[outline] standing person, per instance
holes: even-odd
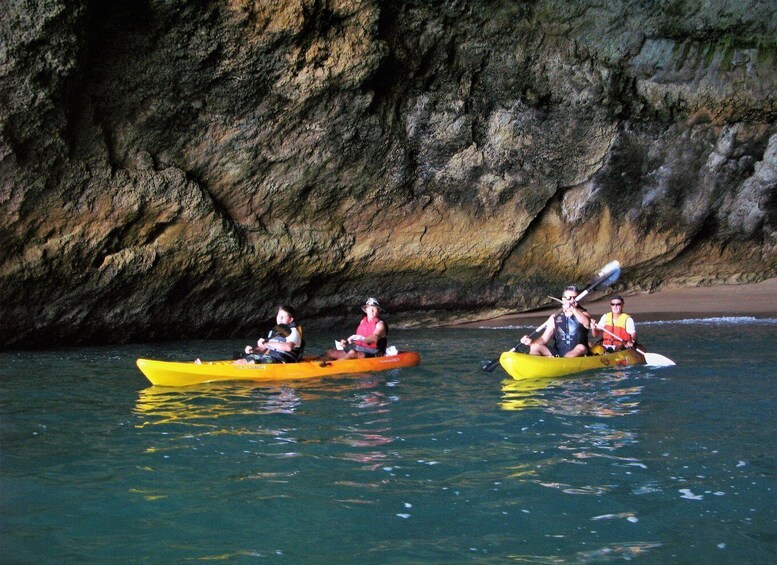
[[[381,308],[378,301],[370,296],[362,307],[366,315],[361,321],[357,328],[356,333],[347,338],[340,340],[340,344],[344,349],[331,349],[321,357],[326,360],[349,359],[383,356],[386,350],[388,327],[386,323],[379,318]]]
[[[521,338],[521,343],[530,347],[530,354],[535,355],[566,357],[577,357],[586,355],[588,351],[588,330],[590,329],[594,338],[596,334],[596,327],[587,311],[576,303],[576,299],[579,293],[576,286],[567,286],[562,294],[562,311],[557,314],[550,316],[545,325],[544,333],[533,341],[527,334]],[[548,347],[551,338],[555,339],[554,344]]]
[[[634,347],[637,340],[635,323],[632,317],[623,311],[625,301],[622,296],[616,295],[610,299],[611,312],[602,315],[597,325],[598,328],[604,330],[602,341],[602,345],[609,352],[615,351],[621,349]]]
[[[283,340],[273,339],[276,335],[271,329],[267,338],[260,338],[255,347],[246,346],[244,351],[247,356],[268,356],[276,362],[297,362],[302,359],[303,349],[302,328],[295,323],[295,311],[291,306],[283,304],[279,306],[276,316],[276,325],[281,326],[287,326],[289,330],[289,335],[285,336]]]

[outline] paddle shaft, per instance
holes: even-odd
[[[647,352],[635,346],[634,349],[642,355],[648,365],[661,366],[668,366],[675,365],[675,362],[670,359],[669,358],[659,354]],[[616,335],[595,323],[594,326],[598,329],[617,339],[623,343],[624,341],[621,337]],[[548,297],[552,299],[561,302],[558,298],[550,296]]]
[[[609,331],[604,327],[599,326],[596,322],[594,325],[598,330],[602,331],[607,334],[625,344],[625,341],[621,337]],[[634,349],[641,354],[645,356],[646,352],[636,347],[636,343]],[[554,297],[548,297],[558,301],[560,300]]]
[[[575,301],[578,302],[588,294],[592,290],[602,282],[598,281],[584,290],[576,297]],[[546,321],[534,330],[528,337],[532,339],[541,333],[551,318],[550,316]],[[493,372],[500,362],[498,359],[492,361],[482,368],[484,371],[489,373]],[[509,352],[515,352],[520,344],[518,344],[509,350]],[[560,309],[551,316],[554,317],[564,310]]]
[[[530,334],[527,336],[531,339],[534,339],[545,327],[549,323],[550,318],[548,318],[543,324],[538,327]],[[589,293],[589,289],[586,289],[579,294],[575,299],[575,302],[579,302],[583,298]],[[563,308],[553,313],[553,317],[554,317],[563,311]],[[559,299],[554,298],[555,301]]]
[[[645,357],[646,364],[656,366],[663,367],[675,365],[676,363],[668,357],[655,353],[647,352],[635,346],[635,350]],[[597,328],[622,342],[625,342],[622,338],[597,325]]]
[[[597,324],[595,324],[596,328],[623,343],[625,343],[625,340],[603,327],[601,327]],[[645,356],[646,352],[638,348],[635,343],[635,345],[634,349],[638,352]]]
[[[596,322],[594,325],[598,330],[602,331],[607,334],[625,344],[625,340],[613,333],[609,331],[604,327],[599,326]],[[645,351],[641,350],[635,346],[634,349],[638,352],[644,355],[647,353]],[[559,298],[549,296],[549,298],[560,302]]]

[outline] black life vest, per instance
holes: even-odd
[[[289,352],[270,349],[267,354],[276,362],[285,363],[292,363],[299,362],[302,358],[304,350],[304,339],[302,339],[302,327],[293,322],[287,326],[291,329],[297,328],[301,338],[301,343],[299,347],[295,347]],[[286,338],[275,336],[272,330],[268,334],[268,341],[286,342]]]
[[[556,349],[559,355],[563,356],[578,345],[582,343],[588,346],[588,329],[583,326],[574,316],[567,317],[562,311],[554,317],[554,323],[555,329],[554,336]]]

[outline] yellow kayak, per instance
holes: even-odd
[[[514,352],[503,352],[500,357],[500,363],[506,372],[514,379],[553,378],[591,370],[640,364],[646,364],[645,356],[631,348],[602,355],[568,358],[560,357],[547,357]]]
[[[219,381],[279,381],[303,379],[343,374],[379,371],[418,365],[420,361],[420,354],[408,351],[388,356],[361,359],[326,361],[308,359],[297,363],[255,364],[236,365],[234,361],[172,362],[143,359],[137,359],[137,366],[153,385],[175,387],[186,386]]]

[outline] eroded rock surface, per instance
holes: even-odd
[[[355,306],[373,294],[388,306],[395,325],[497,314],[538,305],[568,281],[586,282],[601,265],[617,257],[625,266],[619,289],[652,289],[666,283],[697,284],[753,281],[777,275],[777,6],[772,2],[688,1],[631,3],[325,0],[256,1],[130,0],[118,3],[93,0],[10,0],[0,26],[0,344],[7,347],[244,334],[272,315],[277,302],[292,302],[310,325],[355,321]]]

